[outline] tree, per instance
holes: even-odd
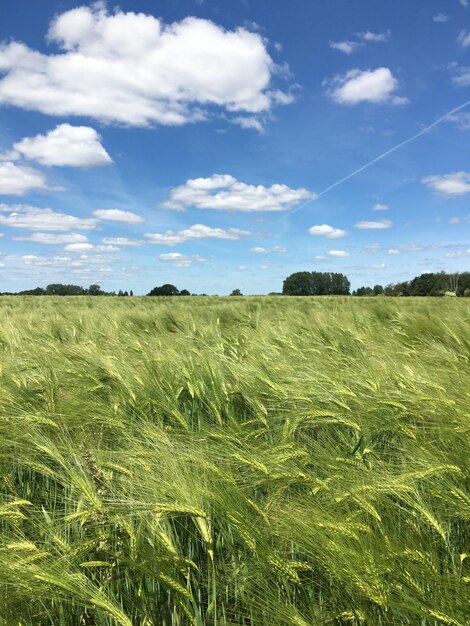
[[[104,293],[101,289],[100,285],[96,283],[89,286],[88,291],[88,295],[95,296],[104,295]]]
[[[382,285],[381,285],[378,284],[373,287],[373,292],[375,296],[381,295],[384,293],[384,289]]]
[[[174,285],[170,284],[165,284],[154,288],[146,295],[151,296],[175,296],[179,295],[179,291]]]
[[[189,296],[191,295],[189,291],[186,289],[184,289],[179,292],[179,296]]]
[[[230,296],[241,296],[243,295],[240,289],[235,289],[231,292]]]
[[[283,295],[303,296],[320,295],[349,295],[350,291],[350,283],[347,277],[340,273],[316,272],[298,272],[289,276],[284,280],[283,287]]]
[[[313,295],[312,290],[312,278],[310,272],[297,272],[292,274],[285,279],[283,283],[283,295],[302,296]]]
[[[87,295],[87,290],[80,286],[63,284],[57,283],[59,284],[49,284],[46,288],[46,295],[66,296]]]

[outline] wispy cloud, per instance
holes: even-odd
[[[205,263],[206,259],[198,255],[185,255],[181,253],[175,253],[169,253],[161,254],[157,257],[162,261],[166,262],[176,267],[183,268],[189,267],[195,263]]]
[[[459,34],[457,40],[458,42],[461,47],[465,48],[470,46],[470,32],[466,30],[462,30]]]
[[[288,249],[282,246],[275,246],[270,248],[262,247],[254,247],[250,249],[251,254],[252,253],[259,254],[282,253],[287,253]]]
[[[53,210],[49,208],[39,208],[27,205],[8,205],[0,204],[0,212],[4,212],[8,215],[0,215],[0,224],[15,228],[29,229],[35,231],[59,231],[82,230],[91,230],[97,228],[98,220],[93,218],[81,218]]]
[[[186,242],[210,238],[230,240],[238,240],[243,237],[250,236],[252,232],[235,228],[224,229],[218,228],[213,228],[200,224],[196,224],[188,228],[178,231],[169,230],[164,233],[146,233],[144,236],[150,244],[168,245],[172,246]]]
[[[349,252],[342,250],[333,249],[328,251],[327,255],[331,257],[346,258],[351,257],[351,255]]]
[[[357,222],[354,227],[358,229],[367,230],[376,230],[387,229],[392,226],[392,221],[384,219],[380,221],[370,221],[366,220]]]

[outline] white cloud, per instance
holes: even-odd
[[[377,264],[373,264],[370,266],[372,270],[373,269],[385,269],[386,265],[384,263],[381,263]]]
[[[346,258],[351,256],[351,254],[345,251],[333,249],[327,252],[328,256],[342,258]]]
[[[374,33],[370,31],[366,31],[361,33],[358,35],[361,40],[365,42],[369,42],[382,43],[387,41],[390,37],[390,30],[385,33]]]
[[[367,43],[387,42],[390,36],[390,31],[383,33],[375,33],[368,31],[360,33],[356,33],[357,40],[329,41],[330,48],[337,50],[349,55],[361,48]]]
[[[386,250],[386,254],[389,255],[396,255],[400,254],[400,250],[396,248],[390,248]]]
[[[470,248],[465,250],[449,253],[447,253],[446,256],[448,258],[454,258],[465,257],[470,256]]]
[[[384,204],[378,203],[376,203],[372,208],[372,210],[377,211],[385,211],[389,210],[389,206]]]
[[[208,107],[215,105],[229,112],[246,112],[254,114],[269,110],[279,100],[270,86],[277,67],[267,51],[265,38],[242,27],[230,32],[208,20],[190,17],[168,25],[152,15],[116,10],[109,14],[103,1],[89,7],[81,6],[58,15],[50,25],[48,41],[59,46],[59,52],[47,55],[14,41],[0,46],[0,69],[5,75],[0,82],[0,103],[13,105],[55,116],[87,116],[104,121],[140,126],[156,123],[176,125],[204,118]]]
[[[366,220],[357,222],[354,228],[367,230],[369,229],[373,230],[380,229],[389,229],[393,223],[389,220],[384,219],[380,221],[368,221]]]
[[[449,68],[453,74],[451,81],[458,86],[463,87],[470,85],[470,67],[466,66],[460,66],[455,63],[449,64]]]
[[[13,237],[14,240],[21,241],[29,241],[37,243],[49,245],[62,244],[71,244],[84,243],[88,242],[88,238],[85,236],[77,233],[63,234],[36,232],[27,237]]]
[[[470,32],[466,30],[462,30],[459,34],[457,40],[457,41],[461,47],[465,48],[470,46]]]
[[[126,238],[127,237],[106,237],[101,240],[105,244],[120,246],[138,246],[144,243],[142,240]]]
[[[347,235],[347,231],[341,229],[335,228],[331,226],[326,224],[316,225],[308,229],[308,231],[311,235],[318,236],[323,236],[334,239],[337,238],[341,238]]]
[[[331,81],[333,85],[337,85],[335,88],[329,91],[329,95],[339,104],[352,105],[362,102],[381,103],[391,102],[393,104],[403,104],[407,99],[395,96],[394,93],[398,88],[399,84],[397,79],[393,75],[389,68],[382,67],[375,70],[370,70],[362,71],[358,69],[349,70],[344,76],[337,76]]]
[[[13,153],[24,158],[37,161],[45,166],[74,166],[91,167],[105,165],[112,163],[112,159],[100,143],[100,135],[92,128],[84,126],[74,126],[67,124],[61,124],[46,134],[26,138],[14,144]]]
[[[449,19],[449,17],[447,15],[440,13],[434,16],[433,17],[433,21],[436,23],[444,23],[448,21]]]
[[[208,178],[188,179],[185,184],[174,188],[170,192],[170,198],[162,204],[162,208],[182,211],[190,207],[227,211],[251,212],[256,211],[287,211],[303,200],[316,198],[316,194],[302,188],[293,189],[281,184],[274,184],[269,187],[261,185],[250,185],[239,181],[229,175],[215,174]]]
[[[120,222],[130,224],[140,224],[146,221],[140,216],[136,214],[131,212],[118,209],[106,209],[104,210],[96,210],[92,213],[98,220],[113,221]]]
[[[175,245],[189,241],[198,240],[206,238],[213,238],[220,239],[237,240],[242,237],[252,235],[249,231],[242,230],[235,228],[226,229],[217,228],[213,228],[200,224],[196,224],[188,228],[178,231],[169,230],[162,234],[158,233],[148,233],[143,236],[148,239],[149,243],[164,245]]]
[[[0,204],[0,212],[5,212],[9,214],[5,216],[0,215],[0,224],[15,228],[21,228],[38,231],[59,231],[82,230],[90,230],[96,228],[98,221],[92,218],[81,218],[55,211],[49,208],[39,208],[27,205],[8,205]]]
[[[359,42],[346,40],[337,42],[331,41],[329,42],[330,48],[340,51],[346,54],[351,54],[361,47],[361,43]]]
[[[282,246],[275,246],[270,248],[262,247],[254,247],[250,249],[251,254],[252,253],[259,254],[280,253],[287,253],[288,249]]]
[[[110,253],[119,251],[119,248],[114,246],[109,245],[101,246],[96,246],[92,244],[88,243],[71,243],[62,248],[66,252],[83,253],[87,253],[91,252],[96,253]]]
[[[445,120],[449,122],[455,123],[460,130],[470,130],[470,113],[459,112],[455,114],[449,115]],[[470,81],[470,72],[469,74],[469,83]]]
[[[17,165],[10,161],[0,162],[0,195],[13,195],[20,196],[35,190],[51,190],[47,182],[45,175],[39,171],[32,168]]]
[[[262,123],[257,117],[253,116],[243,117],[244,116],[239,116],[232,119],[233,123],[238,125],[245,129],[252,129],[257,131],[261,134],[265,133],[265,129]]]
[[[441,176],[437,175],[429,176],[423,178],[422,181],[425,185],[442,194],[450,196],[459,196],[470,192],[470,173],[461,171]]]
[[[176,267],[180,267],[184,268],[189,267],[194,263],[205,263],[206,259],[198,255],[186,255],[179,253],[167,253],[165,254],[161,254],[157,257],[162,261],[170,263]]]

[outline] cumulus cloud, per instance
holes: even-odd
[[[433,17],[433,21],[436,23],[444,23],[448,21],[449,19],[449,17],[447,15],[440,13],[434,16]]]
[[[46,177],[42,172],[29,167],[17,165],[10,160],[5,162],[0,162],[0,195],[13,195],[20,196],[32,191],[43,190],[59,190],[59,188],[51,188],[48,184]]]
[[[27,205],[10,205],[0,204],[0,212],[4,212],[8,215],[0,215],[0,224],[15,228],[20,228],[38,231],[59,231],[82,230],[91,230],[96,228],[98,221],[92,218],[79,218],[75,216],[55,211],[49,208],[39,208]]]
[[[116,10],[110,14],[102,1],[89,6],[81,6],[58,15],[50,25],[47,40],[58,47],[58,51],[47,55],[14,41],[0,46],[0,72],[6,76],[0,81],[0,102],[56,116],[88,116],[103,121],[142,126],[152,123],[178,125],[204,118],[210,106],[217,106],[229,112],[245,112],[255,114],[268,110],[280,101],[271,85],[277,67],[268,53],[265,38],[242,27],[229,31],[206,19],[188,17],[179,22],[167,24],[152,15]]]
[[[259,254],[280,253],[287,253],[288,249],[282,246],[275,246],[270,248],[262,247],[254,247],[250,249],[251,254],[252,253]]]
[[[61,124],[46,134],[25,138],[14,144],[11,154],[18,158],[23,157],[30,160],[34,160],[46,166],[67,166],[90,167],[105,165],[112,163],[112,159],[102,145],[100,135],[92,128],[84,126],[74,126],[67,124]]]
[[[308,229],[308,231],[311,235],[318,236],[323,236],[334,239],[337,238],[341,238],[347,235],[347,231],[337,228],[331,226],[326,224],[316,225]]]
[[[372,210],[377,211],[385,211],[389,210],[389,206],[384,204],[378,203],[376,203],[372,208]]]
[[[185,255],[181,253],[175,253],[169,253],[161,254],[157,257],[162,261],[170,263],[176,267],[184,268],[189,267],[194,263],[205,263],[206,259],[198,255]]]
[[[60,234],[37,232],[25,237],[14,237],[12,238],[18,241],[29,241],[37,243],[49,245],[62,244],[66,244],[87,243],[89,239],[85,236],[77,233],[64,234]]]
[[[449,196],[459,196],[470,192],[470,173],[462,171],[441,176],[437,175],[424,177],[422,181],[425,185],[437,192]]]
[[[227,229],[213,228],[200,224],[196,224],[188,228],[178,231],[169,230],[164,233],[148,233],[143,236],[151,243],[170,246],[186,242],[208,238],[224,239],[233,240],[237,240],[245,236],[250,236],[251,232],[234,228]]]
[[[118,209],[105,209],[103,210],[96,210],[92,213],[97,219],[107,221],[113,221],[125,223],[130,224],[140,224],[146,222],[143,218],[135,213]]]
[[[223,211],[239,211],[244,212],[267,211],[287,211],[303,200],[317,198],[316,194],[302,188],[294,189],[282,184],[274,184],[269,187],[261,185],[256,186],[241,182],[229,175],[215,174],[208,178],[188,179],[186,183],[171,190],[169,199],[162,204],[162,208],[182,211],[190,207]]]
[[[339,250],[333,249],[327,252],[328,256],[333,257],[343,258],[347,258],[351,256],[352,255],[348,252],[343,250]]]
[[[399,84],[397,79],[393,75],[390,69],[385,67],[381,67],[375,70],[368,70],[362,71],[358,69],[349,70],[344,76],[337,76],[331,81],[332,87],[328,93],[337,103],[347,105],[353,105],[361,102],[403,104],[407,101],[406,98],[395,96],[394,93],[398,88]]]
[[[392,221],[384,219],[380,221],[368,221],[366,220],[357,222],[354,227],[358,229],[368,230],[387,229],[392,226]]]

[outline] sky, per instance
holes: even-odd
[[[87,285],[99,282],[104,290],[133,290],[136,296],[166,282],[191,292],[224,295],[237,288],[247,295],[280,292],[284,278],[296,271],[345,272],[354,287],[403,281],[428,271],[462,272],[470,270],[470,0],[290,0],[121,0],[118,4],[103,2],[17,0],[0,4],[0,292],[26,289],[58,282]]]

